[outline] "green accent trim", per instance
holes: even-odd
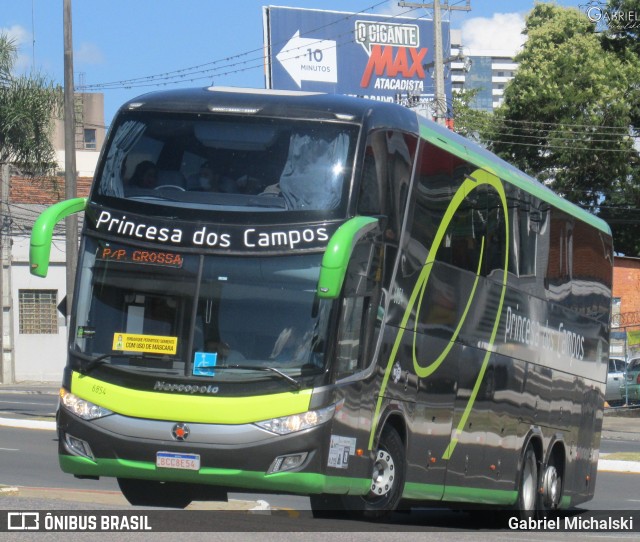
[[[443,500],[453,502],[465,502],[498,505],[512,505],[517,502],[518,492],[515,490],[498,490],[452,486],[446,486]]]
[[[30,271],[33,276],[46,277],[48,272],[53,231],[56,224],[63,219],[70,215],[84,210],[86,206],[87,198],[73,198],[54,204],[41,213],[35,222],[32,230],[30,244]]]
[[[506,162],[494,155],[488,156],[474,150],[472,146],[463,145],[452,139],[446,139],[444,135],[436,131],[424,120],[418,115],[420,136],[436,146],[487,170],[492,171],[503,180],[525,191],[607,234],[612,235],[610,226],[603,220],[559,196],[535,179],[520,171],[515,168],[511,169]]]
[[[408,323],[414,312],[413,308],[417,300],[418,306],[414,314],[418,314],[426,291],[426,287],[436,256],[450,223],[462,202],[477,187],[486,184],[494,188],[499,195],[505,216],[508,216],[506,193],[500,179],[496,175],[478,168],[463,182],[454,195],[437,230],[424,265],[412,292],[387,364],[375,410],[369,440],[368,449],[372,449],[385,392],[394,362],[405,332],[408,328]],[[491,347],[494,342],[502,312],[503,303],[506,292],[509,251],[509,223],[505,221],[505,256],[500,300],[488,348],[483,360],[474,388],[455,432],[442,458],[449,459],[458,442],[458,438],[467,420],[477,396],[491,353]],[[482,258],[481,254],[476,277],[470,297],[450,342],[440,356],[430,366],[422,367],[416,357],[416,348],[415,335],[413,342],[413,361],[416,374],[423,378],[429,376],[441,365],[452,346],[468,313],[477,286]],[[484,238],[481,245],[484,251]]]
[[[408,499],[423,500],[440,501],[443,495],[445,486],[440,484],[427,484],[411,482],[405,482],[405,484],[402,497]]]
[[[157,468],[154,463],[121,459],[97,459],[93,461],[80,456],[59,455],[59,463],[63,472],[78,475],[91,476],[124,477],[140,479],[187,482],[259,490],[283,491],[301,494],[313,494],[324,493],[365,495],[369,490],[371,480],[367,479],[325,475],[317,473],[285,472],[268,475],[264,472],[204,467],[197,471]],[[493,490],[463,487],[448,487],[432,484],[406,483],[403,494],[403,498],[440,501],[445,491],[446,500],[457,502],[469,502],[508,505],[515,503],[517,498],[517,491]]]
[[[517,499],[517,491],[513,490],[499,490],[475,488],[462,486],[449,486],[433,484],[409,483],[405,483],[403,498],[421,500],[460,502],[476,503],[498,505],[512,505],[516,503]]]
[[[350,258],[354,247],[359,239],[374,228],[379,221],[375,218],[364,216],[357,216],[342,224],[330,239],[323,257],[318,284],[317,293],[319,298],[334,299],[338,297],[342,288]]]
[[[470,307],[472,303],[480,276],[484,249],[485,238],[483,237],[481,243],[481,248],[476,275],[469,298],[456,328],[449,343],[432,364],[426,367],[422,367],[416,356],[416,348],[417,334],[414,332],[413,347],[413,363],[415,372],[419,377],[424,378],[434,373],[444,360],[453,346],[466,319]],[[416,315],[420,314],[422,302],[424,298],[427,282],[433,267],[433,260],[422,269],[427,271],[424,278],[416,311]],[[443,236],[446,228],[442,228]],[[431,255],[427,258],[428,262]],[[438,247],[440,246],[440,242],[438,242]],[[435,259],[435,253],[433,259]]]
[[[300,391],[242,397],[226,397],[173,393],[164,393],[157,391],[140,391],[119,386],[73,372],[70,391],[81,398],[120,414],[132,417],[159,420],[178,420],[182,422],[221,424],[242,424],[305,412],[309,409],[312,390],[308,389]]]
[[[268,475],[264,472],[202,467],[198,472],[178,469],[158,469],[154,463],[119,459],[97,459],[93,461],[83,457],[64,455],[59,455],[59,463],[62,470],[70,474],[90,476],[125,477],[141,479],[188,482],[260,490],[284,491],[301,494],[333,493],[340,494],[365,494],[369,489],[371,480],[350,478],[341,476],[329,476],[317,473],[285,472]]]

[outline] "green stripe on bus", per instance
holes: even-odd
[[[253,490],[268,490],[307,494],[329,493],[342,494],[365,494],[369,489],[371,483],[370,479],[329,476],[317,473],[287,472],[268,474],[258,471],[204,467],[198,471],[158,468],[153,462],[136,461],[120,459],[98,459],[94,461],[78,456],[59,455],[60,468],[65,472],[83,476],[100,476],[169,481],[175,481],[243,488],[249,488]]]
[[[220,486],[289,492],[303,494],[316,494],[323,493],[365,495],[369,490],[371,479],[332,476],[316,473],[287,472],[268,474],[257,471],[203,467],[198,471],[159,468],[152,462],[136,461],[120,459],[99,459],[92,461],[83,457],[59,455],[59,463],[64,472],[84,476],[101,476],[195,483]],[[518,491],[496,490],[455,486],[446,488],[444,485],[412,483],[407,482],[404,488],[403,497],[409,499],[441,501],[444,493],[445,500],[453,502],[472,502],[476,503],[510,505],[516,502]]]
[[[479,168],[468,176],[458,189],[452,198],[435,235],[422,269],[411,294],[385,370],[374,414],[369,440],[368,449],[372,449],[383,400],[389,377],[409,321],[413,314],[417,317],[426,290],[426,286],[438,251],[448,228],[458,209],[464,200],[473,190],[482,185],[489,185],[498,193],[505,216],[508,216],[507,197],[501,181],[495,174]],[[442,458],[449,459],[457,444],[459,436],[462,431],[474,404],[491,355],[491,351],[499,325],[506,289],[509,252],[509,223],[505,221],[505,253],[500,300],[487,350],[471,395],[464,410],[460,421]],[[415,339],[413,343],[413,364],[417,376],[423,378],[428,377],[440,366],[451,347],[468,313],[470,302],[468,302],[453,337],[445,350],[433,363],[426,367],[421,366],[415,355]],[[478,278],[478,275],[469,298],[473,299]],[[417,310],[413,310],[417,302]]]
[[[119,386],[74,372],[72,377],[71,392],[84,399],[122,415],[139,418],[161,420],[178,420],[182,422],[221,424],[242,424],[306,412],[309,408],[312,390],[305,390],[245,397],[223,397],[208,395],[188,395],[189,391],[182,393],[163,393],[159,391],[141,391]],[[201,386],[194,383],[193,386],[185,383],[185,390]]]
[[[481,504],[502,505],[512,505],[516,503],[518,494],[516,490],[500,490],[468,487],[464,486],[449,486],[434,484],[411,483],[407,482],[404,489],[403,497],[408,499],[456,502],[465,502]]]
[[[463,145],[453,140],[443,138],[442,134],[436,132],[424,121],[418,115],[420,124],[420,136],[436,146],[470,162],[475,165],[494,172],[505,181],[521,189],[590,225],[610,236],[612,234],[610,226],[603,220],[563,198],[558,195],[533,178],[520,171],[506,167],[497,158],[491,159],[477,152],[471,147]]]

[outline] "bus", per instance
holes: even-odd
[[[379,519],[400,508],[428,503],[460,508],[492,506],[529,519],[583,503],[594,496],[608,358],[613,251],[609,226],[484,149],[402,106],[339,95],[215,87],[150,93],[123,104],[110,128],[89,196],[56,203],[36,220],[31,241],[31,273],[46,276],[53,225],[70,213],[84,212],[76,284],[69,316],[68,362],[63,375],[57,421],[61,470],[81,478],[114,477],[132,505],[182,507],[201,497],[226,499],[230,491],[308,495],[314,516],[326,516],[339,512]]]

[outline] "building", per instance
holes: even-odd
[[[33,180],[19,176],[15,171],[8,175],[8,180],[2,179],[2,206],[0,210],[0,289],[2,304],[2,317],[0,329],[2,336],[2,354],[0,358],[0,383],[26,381],[60,381],[66,360],[67,335],[68,331],[65,319],[56,308],[66,295],[66,262],[64,222],[55,229],[49,274],[45,279],[32,276],[29,271],[29,246],[31,229],[36,218],[46,207],[65,198],[64,167],[64,130],[62,121],[56,121],[53,140],[57,155],[60,175],[54,178]],[[104,103],[102,94],[77,94],[76,99],[76,148],[77,196],[87,196],[106,132],[104,121]]]
[[[464,89],[480,89],[472,106],[476,109],[490,112],[502,104],[505,86],[515,75],[518,65],[513,59],[513,51],[491,50],[470,50],[463,47],[460,30],[451,30],[451,54],[454,59],[460,50],[464,51],[464,57],[452,60],[450,64],[453,92],[460,91]]]
[[[76,170],[79,177],[92,177],[97,163],[99,152],[103,145],[106,133],[104,118],[104,93],[75,93],[75,122],[76,126],[75,135],[76,161]],[[56,118],[53,137],[53,142],[61,172],[64,172],[65,157],[64,144],[64,124],[62,120]]]

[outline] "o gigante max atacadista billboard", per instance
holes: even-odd
[[[398,95],[419,95],[425,99],[434,98],[434,84],[430,69],[433,64],[434,21],[393,15],[376,15],[279,7],[264,7],[264,20],[266,47],[269,52],[267,60],[267,88],[283,90],[297,90],[355,95],[383,101],[395,101]],[[443,51],[449,51],[449,22],[442,22]],[[446,74],[445,89],[448,102],[451,94],[450,76]]]

